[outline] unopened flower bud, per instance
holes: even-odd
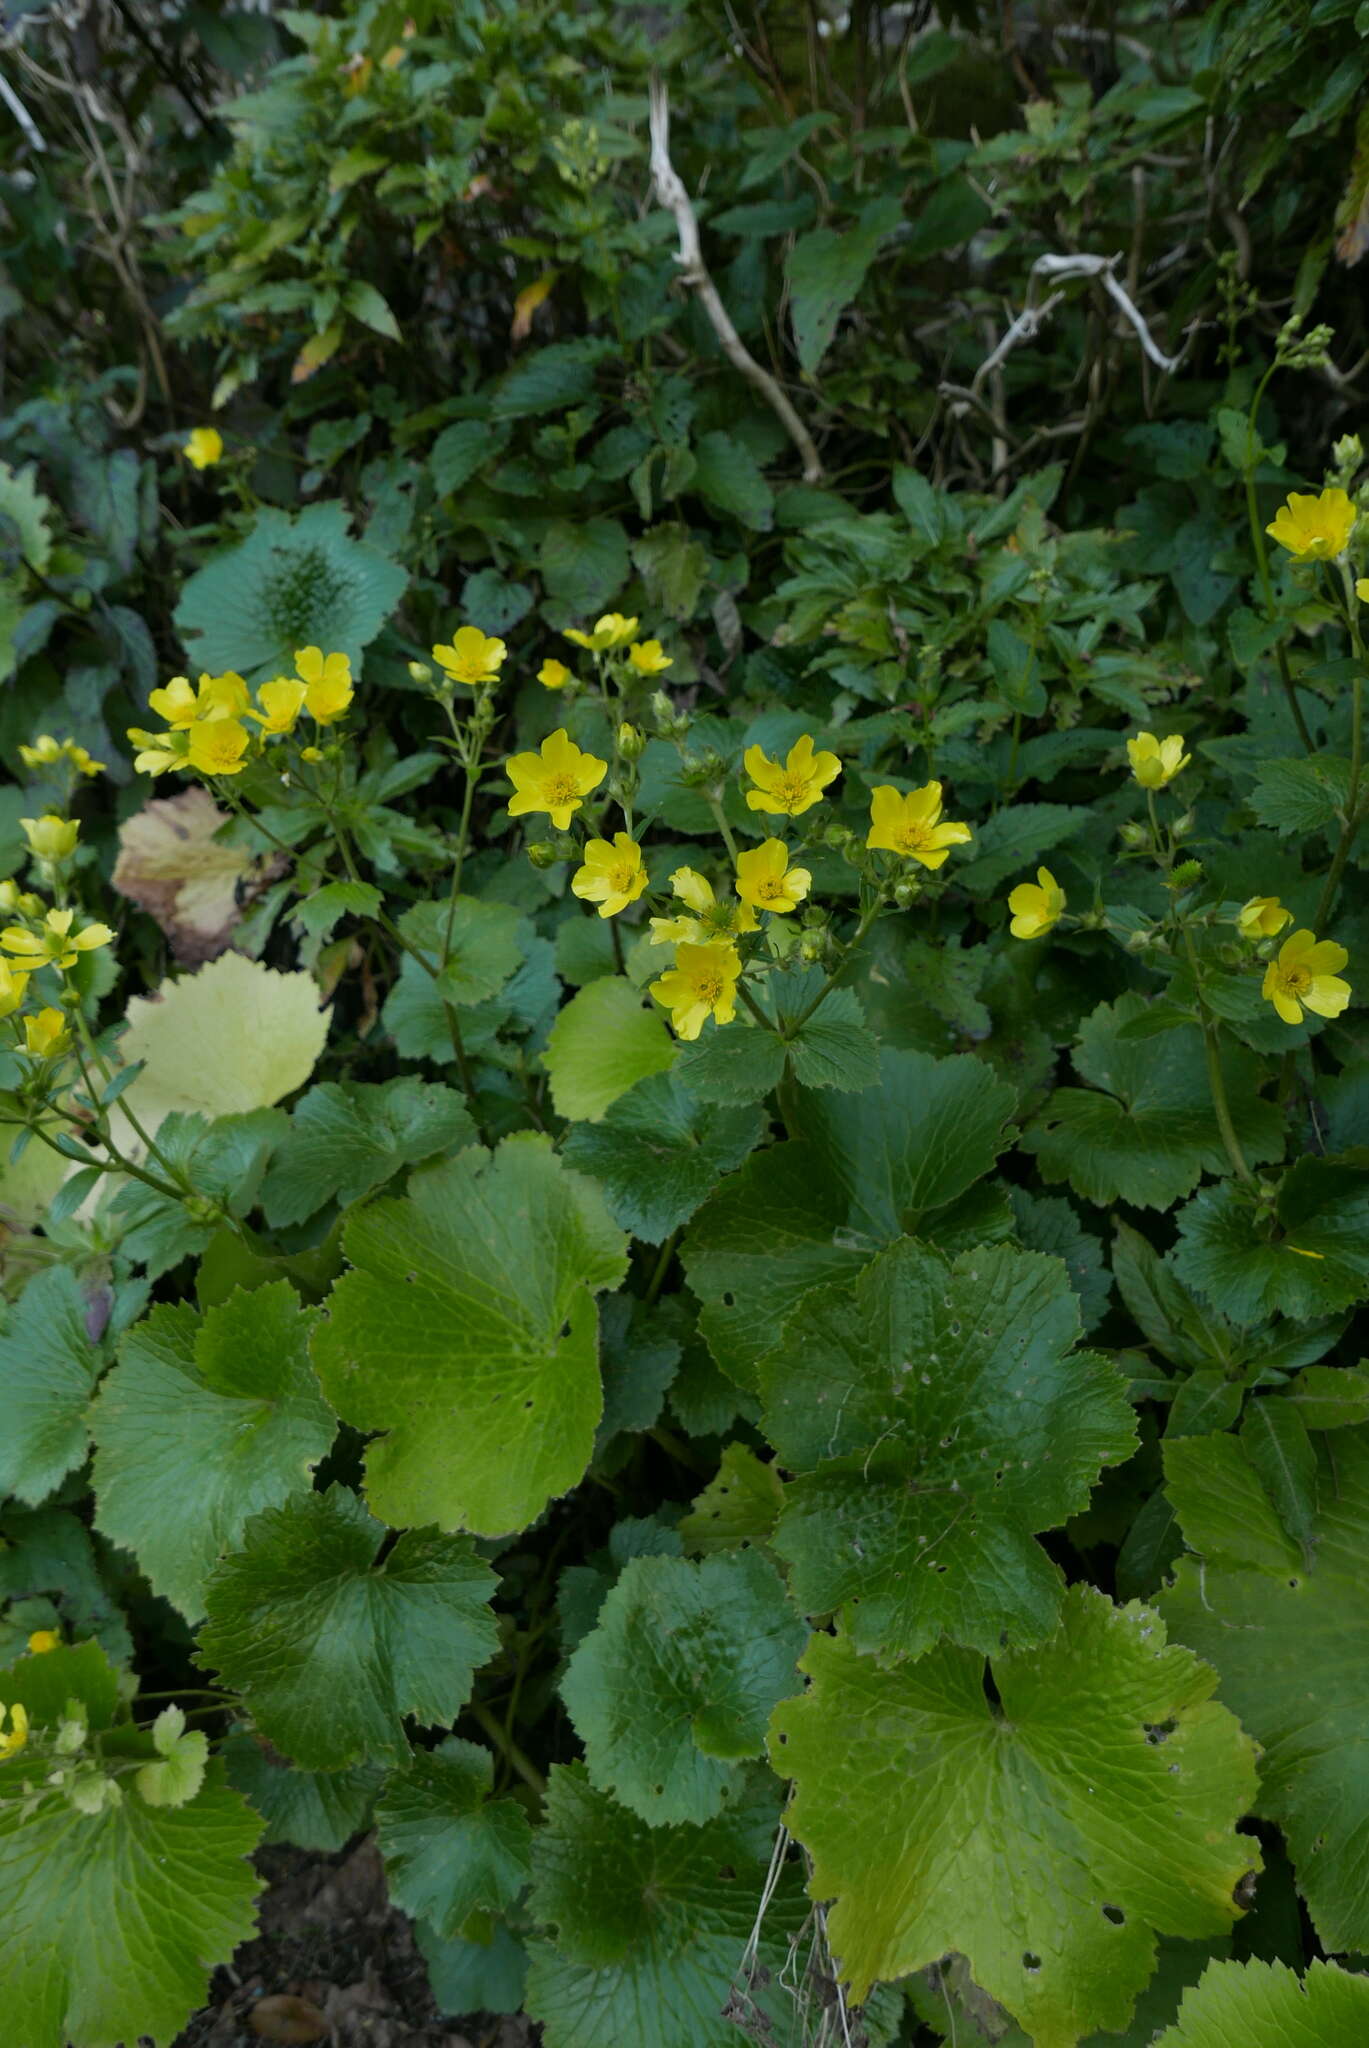
[[[534,842],[526,848],[527,859],[536,870],[546,870],[556,865],[562,857],[556,845],[549,842]]]
[[[1197,822],[1196,811],[1188,810],[1172,823],[1171,830],[1174,839],[1179,842],[1191,835],[1196,828]]]
[[[1131,820],[1123,823],[1120,829],[1119,835],[1124,845],[1132,849],[1148,849],[1151,844],[1151,834],[1149,828],[1143,821]]]
[[[800,956],[807,964],[820,964],[827,952],[827,933],[820,931],[809,930],[802,934],[799,947]]]
[[[420,686],[428,686],[433,680],[433,671],[428,664],[416,660],[408,663],[408,673],[413,682]]]
[[[896,907],[901,909],[908,908],[918,901],[922,893],[921,883],[914,877],[901,877],[893,886],[892,899]]]
[[[629,723],[625,723],[619,726],[616,737],[617,752],[626,760],[635,761],[640,758],[645,748],[646,742],[645,736],[639,728]]]
[[[1179,890],[1190,886],[1202,879],[1203,869],[1201,862],[1191,859],[1181,863],[1174,868],[1168,878],[1170,889]]]
[[[1155,934],[1152,929],[1147,927],[1131,933],[1127,941],[1127,950],[1140,952],[1149,948],[1155,943]]]

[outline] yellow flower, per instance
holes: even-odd
[[[1010,928],[1012,935],[1020,939],[1029,940],[1045,934],[1057,923],[1066,906],[1066,894],[1046,867],[1037,870],[1037,882],[1019,884],[1009,893],[1008,906],[1012,914]]]
[[[812,737],[805,734],[796,742],[783,766],[769,759],[758,745],[747,749],[743,766],[756,787],[746,792],[746,802],[751,809],[768,813],[797,816],[821,800],[823,791],[841,772],[839,760],[834,754],[825,751],[814,754]]]
[[[578,629],[567,629],[563,636],[575,644],[594,653],[609,651],[630,641],[640,622],[637,617],[627,618],[620,614],[614,613],[600,616],[591,634],[587,634]]]
[[[74,964],[79,953],[97,949],[107,944],[114,936],[112,929],[102,923],[93,923],[78,931],[73,930],[75,915],[74,909],[48,909],[41,929],[35,933],[19,926],[6,927],[0,934],[0,947],[18,957],[26,972],[49,964],[63,970]]]
[[[768,837],[759,847],[742,852],[736,860],[736,893],[743,903],[756,909],[782,914],[793,912],[809,894],[812,878],[809,870],[788,867],[788,850],[783,841]]]
[[[214,428],[198,427],[191,432],[181,451],[196,470],[201,471],[218,463],[223,453],[223,442],[220,433]]]
[[[1281,1019],[1292,1026],[1302,1022],[1304,1008],[1329,1019],[1341,1015],[1349,1002],[1351,987],[1337,975],[1348,962],[1348,953],[1337,942],[1318,941],[1310,930],[1298,930],[1283,943],[1276,958],[1268,964],[1261,992],[1273,1005]]]
[[[148,700],[150,708],[174,730],[187,729],[195,720],[200,710],[197,693],[186,676],[175,676],[163,687],[150,692]]]
[[[0,882],[0,910],[11,912],[19,911],[28,916],[39,914],[44,908],[42,899],[30,892],[21,891],[12,877]]]
[[[748,903],[719,899],[705,877],[685,865],[671,874],[672,890],[694,915],[650,919],[652,945],[688,943],[705,946],[759,929],[759,920]]]
[[[11,1015],[22,1005],[29,980],[29,973],[13,965],[8,961],[0,959],[0,1019]]]
[[[261,725],[263,736],[287,734],[292,731],[305,704],[306,684],[298,679],[279,677],[259,686],[257,694],[261,710],[247,710],[245,716]]]
[[[565,729],[560,727],[543,741],[540,753],[526,752],[510,757],[505,770],[517,793],[507,806],[511,817],[545,810],[558,830],[565,830],[584,797],[597,788],[607,771],[607,763],[583,751],[570,740]]]
[[[74,852],[79,838],[79,825],[77,821],[63,819],[55,814],[45,814],[40,820],[21,819],[20,823],[27,841],[30,854],[36,858],[51,862],[65,860]]]
[[[229,671],[217,676],[200,675],[197,696],[197,717],[202,720],[225,717],[238,718],[246,713],[250,704],[250,691],[243,677],[235,672]]]
[[[50,1058],[66,1049],[66,1022],[63,1012],[52,1006],[46,1006],[34,1015],[25,1016],[22,1021],[25,1035],[25,1051],[34,1058]]]
[[[637,673],[643,676],[653,676],[661,673],[673,665],[673,659],[665,655],[660,640],[654,639],[632,644],[628,650],[628,662]]]
[[[335,652],[326,655],[317,647],[312,646],[296,651],[294,656],[297,674],[306,684],[305,704],[310,715],[320,724],[329,724],[342,716],[352,702],[354,691],[349,658],[345,653]]]
[[[615,915],[640,896],[648,885],[648,878],[639,846],[627,832],[618,832],[612,842],[599,838],[591,839],[584,849],[584,863],[571,878],[571,889],[578,898],[598,904],[601,919]]]
[[[81,774],[87,777],[94,777],[106,771],[106,763],[95,760],[86,748],[73,741],[69,740],[63,743],[63,752]]]
[[[458,629],[450,645],[438,645],[431,648],[434,658],[453,682],[469,687],[494,683],[507,654],[506,643],[498,638],[488,637],[476,627],[466,625]]]
[[[214,717],[198,721],[190,728],[187,759],[191,767],[207,775],[226,775],[241,772],[245,764],[244,758],[249,742],[249,733],[235,718]]]
[[[1126,745],[1133,776],[1140,786],[1149,790],[1157,790],[1166,786],[1188,765],[1191,756],[1183,751],[1183,738],[1173,734],[1160,741],[1150,732],[1145,731],[1127,740]]]
[[[1253,941],[1275,936],[1292,921],[1292,913],[1282,905],[1277,897],[1257,897],[1244,904],[1238,913],[1236,922],[1242,936]]]
[[[134,760],[135,772],[157,776],[170,770],[185,767],[185,742],[183,734],[172,732],[155,734],[139,728],[129,728],[126,735],[138,750]]]
[[[677,948],[674,967],[648,986],[653,999],[671,1012],[671,1024],[679,1039],[696,1040],[710,1015],[721,1025],[731,1021],[735,1013],[737,984],[742,966],[735,948],[725,942],[702,945],[684,943]]]
[[[40,1630],[30,1633],[27,1646],[29,1654],[39,1655],[48,1653],[61,1646],[62,1640],[60,1633],[52,1630]]]
[[[972,830],[963,822],[941,822],[942,784],[934,780],[904,796],[889,784],[876,787],[872,793],[870,829],[866,841],[867,848],[891,851],[933,870],[946,862],[950,846],[971,842]]]
[[[54,764],[63,757],[65,749],[52,735],[43,734],[37,737],[32,745],[21,744],[18,749],[22,762],[30,769]]]
[[[1324,490],[1318,495],[1292,493],[1265,531],[1297,559],[1329,560],[1343,553],[1349,541],[1357,516],[1355,506],[1345,491],[1337,488]]]
[[[1369,578],[1358,578],[1355,584],[1355,593],[1358,600],[1363,603],[1369,603]]]
[[[549,690],[560,690],[574,680],[572,671],[565,665],[554,658],[546,658],[537,672],[537,679]]]
[[[6,1735],[4,1728],[6,1709],[0,1705],[0,1762],[10,1758],[24,1748],[28,1740],[29,1722],[25,1707],[20,1703],[16,1703],[7,1711],[12,1731]]]

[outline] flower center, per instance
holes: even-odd
[[[1297,966],[1282,970],[1282,980],[1286,993],[1292,996],[1299,996],[1309,989],[1313,978],[1310,970],[1305,967]]]
[[[608,879],[611,890],[615,893],[626,893],[632,886],[635,870],[631,863],[624,861],[608,869]]]
[[[578,802],[580,793],[575,777],[568,773],[562,773],[548,778],[545,787],[545,795],[551,806],[558,807]]]
[[[806,778],[796,774],[783,774],[778,779],[775,792],[777,800],[786,805],[794,805],[803,801],[808,792],[808,782]]]
[[[930,850],[933,845],[933,828],[924,821],[914,821],[900,826],[894,834],[901,849],[908,852]]]
[[[771,901],[784,894],[784,878],[771,876],[763,878],[758,885],[756,893],[762,901]]]
[[[697,998],[712,1008],[716,1005],[722,993],[723,984],[721,978],[715,977],[700,978],[696,985]]]

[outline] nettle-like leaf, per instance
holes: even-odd
[[[1156,1040],[1124,1036],[1121,1028],[1146,1012],[1145,998],[1130,991],[1111,1004],[1102,1004],[1083,1022],[1074,1056],[1075,1069],[1088,1088],[1057,1088],[1021,1141],[1023,1149],[1038,1156],[1043,1177],[1050,1182],[1065,1180],[1085,1199],[1104,1206],[1120,1198],[1139,1207],[1167,1208],[1194,1189],[1203,1173],[1224,1173],[1230,1167],[1211,1104],[1201,1034],[1195,1027],[1177,1027]],[[1281,1157],[1284,1142],[1283,1119],[1277,1105],[1258,1096],[1261,1062],[1244,1048],[1226,1048],[1222,1062],[1235,1127],[1248,1161],[1256,1164]]]
[[[975,1980],[1019,2020],[1038,2048],[1072,2048],[1089,2030],[1122,2028],[1155,1963],[1157,1931],[1193,1937],[1225,1932],[1235,1915],[1232,1891],[1259,1856],[1254,1843],[1234,1830],[1255,1792],[1254,1748],[1230,1712],[1212,1700],[1217,1674],[1166,1638],[1159,1617],[1139,1605],[1116,1610],[1104,1596],[1082,1585],[1067,1593],[1059,1632],[1041,1647],[1008,1653],[994,1662],[991,1698],[979,1655],[945,1647],[891,1669],[860,1653],[848,1637],[814,1636],[804,1663],[812,1682],[808,1694],[776,1709],[771,1758],[796,1784],[788,1824],[813,1857],[812,1896],[833,1901],[827,1925],[833,1951],[857,1998],[875,1980],[918,1970],[952,1950],[966,1955]]]
[[[57,1266],[34,1276],[13,1308],[0,1339],[0,1495],[11,1494],[29,1505],[38,1505],[84,1460],[88,1444],[87,1407],[104,1360],[101,1348],[90,1338],[88,1320],[90,1308],[70,1268]]]
[[[426,1530],[409,1531],[377,1562],[385,1532],[347,1490],[336,1485],[325,1494],[308,1493],[256,1516],[246,1529],[242,1551],[225,1559],[210,1576],[198,1656],[243,1697],[257,1727],[281,1752],[307,1769],[334,1770],[369,1760],[404,1767],[411,1756],[402,1720],[409,1714],[425,1725],[448,1725],[468,1700],[473,1674],[497,1648],[496,1627],[487,1605],[496,1580],[467,1541]]]
[[[713,1819],[746,1782],[741,1762],[762,1755],[769,1712],[797,1686],[796,1665],[808,1637],[772,1565],[752,1552],[692,1562],[678,1557],[640,1557],[629,1563],[603,1603],[596,1625],[577,1649],[562,1680],[562,1696],[585,1749],[590,1778],[652,1825]]]
[[[853,1277],[874,1254],[905,1233],[932,1239],[950,1249],[1007,1235],[1012,1221],[1006,1199],[990,1188],[971,1192],[1008,1141],[1005,1126],[1017,1093],[973,1056],[939,1059],[917,1052],[885,1051],[880,1088],[849,1096],[798,1090],[790,1121],[792,1141],[757,1154],[713,1195],[696,1217],[681,1251],[691,1287],[704,1305],[700,1324],[716,1360],[740,1385],[755,1390],[758,1361],[774,1346],[786,1318],[810,1288]]]
[[[1064,1577],[1033,1537],[1082,1509],[1103,1465],[1122,1462],[1136,1446],[1134,1415],[1121,1373],[1099,1354],[1077,1351],[1079,1305],[1060,1261],[1002,1246],[963,1253],[953,1262],[907,1239],[871,1261],[855,1283],[809,1294],[760,1368],[765,1433],[791,1473],[773,1546],[793,1564],[793,1596],[812,1615],[838,1610],[856,1648],[895,1657],[921,1654],[942,1635],[991,1655],[1003,1642],[1038,1643],[1058,1622]]]
[[[168,2042],[205,1998],[211,1969],[253,1933],[253,1901],[262,1884],[247,1860],[259,1840],[262,1824],[244,1800],[224,1784],[222,1766],[213,1762],[196,1796],[180,1806],[151,1806],[135,1790],[97,1815],[80,1814],[57,1792],[38,1790],[31,1802],[22,1798],[23,1755],[0,1767],[0,1917],[4,1925],[6,2031],[25,2048],[108,2048],[146,2036]]]
[[[1364,1568],[1369,1549],[1369,1427],[1340,1429],[1319,1458],[1318,1509],[1311,1534],[1309,1567],[1286,1537],[1282,1570],[1275,1541],[1282,1534],[1266,1501],[1264,1521],[1256,1520],[1244,1488],[1245,1514],[1215,1531],[1212,1500],[1233,1500],[1234,1457],[1246,1455],[1231,1437],[1200,1439],[1204,1454],[1187,1484],[1169,1486],[1186,1538],[1206,1555],[1203,1565],[1188,1557],[1158,1603],[1174,1635],[1211,1661],[1221,1675],[1221,1694],[1264,1748],[1258,1810],[1283,1828],[1314,1924],[1325,1947],[1335,1951],[1369,1948],[1369,1760],[1364,1705],[1369,1689],[1369,1601]]]
[[[451,1737],[436,1750],[417,1754],[409,1771],[392,1777],[377,1810],[378,1838],[393,1903],[446,1938],[453,1938],[476,1911],[498,1912],[515,1902],[530,1876],[532,1830],[526,1812],[515,1800],[492,1800],[493,1760],[488,1749]]]
[[[1279,1312],[1302,1321],[1323,1315],[1369,1297],[1369,1169],[1333,1160],[1305,1156],[1281,1180],[1272,1218],[1260,1213],[1256,1194],[1231,1183],[1201,1191],[1178,1215],[1178,1241],[1171,1256],[1178,1275],[1235,1323],[1247,1325]]]
[[[152,1586],[193,1621],[203,1615],[205,1580],[221,1554],[236,1547],[250,1516],[305,1489],[337,1432],[334,1418],[320,1395],[308,1355],[308,1338],[318,1314],[302,1309],[293,1288],[282,1279],[249,1293],[241,1289],[202,1318],[185,1304],[161,1304],[127,1335],[92,1411],[97,1526],[103,1535],[133,1552]]]
[[[408,580],[405,571],[384,553],[349,536],[347,510],[339,502],[308,507],[294,518],[272,507],[259,510],[253,530],[244,541],[220,552],[185,582],[174,618],[195,666],[215,673],[233,669],[252,680],[292,670],[294,650],[313,644],[346,653],[355,666],[393,612]]]
[[[416,1175],[406,1200],[381,1200],[351,1217],[344,1244],[354,1270],[335,1286],[313,1352],[325,1393],[340,1416],[361,1430],[384,1432],[366,1451],[367,1494],[377,1514],[398,1527],[430,1523],[492,1536],[523,1527],[555,1496],[577,1483],[589,1462],[602,1406],[595,1291],[617,1285],[626,1267],[626,1243],[593,1183],[563,1166],[544,1136],[525,1134],[506,1139],[492,1156],[478,1147]]]
[[[726,1173],[737,1168],[759,1142],[766,1129],[766,1117],[757,1106],[699,1104],[674,1071],[640,1080],[609,1107],[600,1122],[573,1125],[562,1147],[565,1160],[598,1180],[614,1219],[637,1238],[657,1244],[690,1218]]]
[[[361,1199],[404,1167],[475,1140],[475,1127],[460,1095],[450,1088],[402,1076],[383,1084],[325,1083],[308,1091],[293,1109],[288,1135],[273,1153],[261,1191],[261,1206],[272,1228],[305,1220],[333,1198],[343,1208]]]
[[[547,2048],[600,2048],[604,2042],[632,2043],[632,2048],[736,2048],[738,2030],[724,2012],[766,1881],[778,1813],[772,1786],[755,1779],[738,1805],[702,1827],[651,1827],[589,1783],[578,1766],[552,1768],[545,1825],[535,1835],[532,1914],[555,1929],[555,1944],[534,1944],[526,1998],[526,2012],[542,2023]],[[793,2015],[788,1995],[775,1980],[788,1954],[788,1939],[805,1918],[805,1904],[789,1882],[772,1899],[761,1927],[759,1961],[772,1980],[754,1993],[761,2010],[776,2022]]]
[[[1209,1967],[1199,1984],[1185,1993],[1176,2023],[1155,2038],[1155,2048],[1237,2048],[1237,2044],[1250,2044],[1250,2048],[1360,2048],[1369,2035],[1369,1977],[1348,1973],[1330,1962],[1313,1961],[1304,1978],[1283,1963],[1254,1960],[1244,1963],[1218,1961]]]

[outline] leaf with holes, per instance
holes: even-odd
[[[1369,1752],[1363,1703],[1369,1692],[1369,1603],[1364,1560],[1369,1551],[1369,1427],[1341,1429],[1322,1445],[1319,1460],[1319,1508],[1312,1527],[1310,1568],[1285,1536],[1285,1568],[1277,1573],[1274,1538],[1283,1534],[1267,1501],[1260,1549],[1249,1517],[1225,1546],[1213,1541],[1210,1487],[1225,1482],[1220,1471],[1204,1485],[1170,1487],[1185,1536],[1193,1547],[1208,1552],[1204,1565],[1183,1559],[1171,1588],[1157,1600],[1174,1636],[1211,1661],[1221,1676],[1222,1696],[1264,1748],[1258,1811],[1283,1828],[1317,1934],[1329,1950],[1369,1949],[1369,1896],[1363,1878],[1369,1863]],[[1234,1438],[1198,1439],[1203,1445],[1231,1445]]]
[[[857,1998],[874,1981],[921,1969],[953,1949],[966,1957],[976,1982],[1008,2009],[1040,2048],[1072,2048],[1089,2030],[1123,2028],[1155,1964],[1156,1934],[1220,1935],[1234,1919],[1233,1890],[1259,1856],[1255,1843],[1235,1830],[1255,1793],[1254,1747],[1229,1711],[1212,1700],[1217,1674],[1166,1638],[1157,1615],[1138,1605],[1116,1610],[1103,1595],[1080,1585],[1067,1594],[1059,1633],[1038,1648],[1007,1653],[994,1662],[990,1697],[980,1655],[946,1647],[888,1669],[846,1638],[814,1635],[804,1662],[811,1690],[778,1708],[772,1721],[771,1760],[796,1783],[787,1823],[813,1859],[813,1898],[834,1901],[826,1918],[833,1954]]]
[[[1079,1333],[1078,1303],[1060,1261],[999,1246],[962,1253],[953,1263],[906,1239],[872,1261],[854,1284],[810,1293],[760,1368],[766,1435],[791,1473],[773,1547],[793,1564],[793,1597],[811,1615],[838,1610],[854,1646],[887,1657],[918,1656],[944,1635],[985,1652],[1040,1642],[1058,1623],[1063,1577],[1034,1537],[1083,1508],[1103,1466],[1127,1459],[1137,1440],[1125,1379],[1108,1359],[1075,1349]]]

